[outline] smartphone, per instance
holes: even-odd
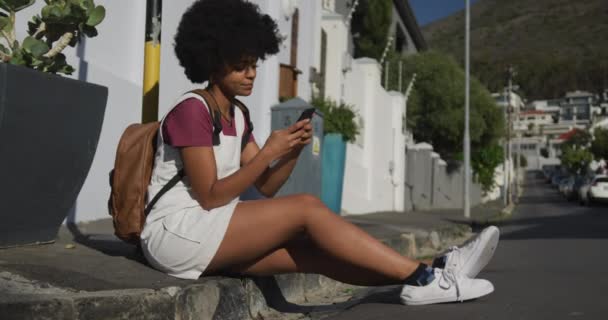
[[[303,121],[301,120],[307,119],[311,119],[313,115],[316,110],[314,107],[313,108],[309,108],[303,111],[302,113],[296,122]]]

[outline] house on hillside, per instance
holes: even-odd
[[[553,119],[550,113],[539,110],[525,110],[518,113],[517,118],[514,124],[514,130],[518,132],[522,132],[531,135],[538,135],[542,130],[543,126],[549,125],[553,123]]]
[[[541,151],[547,144],[547,138],[543,136],[533,136],[531,137],[523,137],[512,140],[512,145],[514,152],[522,154],[526,159],[528,165],[526,169],[529,170],[540,169],[544,163],[543,161],[545,160],[541,155]]]
[[[526,105],[526,110],[531,110],[542,111],[552,116],[554,122],[557,122],[559,118],[559,114],[561,109],[560,106],[562,99],[552,99],[548,100],[537,100],[533,101]]]
[[[587,125],[591,123],[594,112],[598,106],[598,101],[597,96],[592,93],[578,90],[571,92],[567,92],[560,106],[559,122],[571,122],[574,124],[582,124]]]
[[[501,92],[497,93],[492,93],[491,96],[495,100],[496,104],[504,110],[509,104],[513,108],[514,112],[516,112],[525,108],[525,104],[523,100],[520,95],[514,92],[511,92],[510,95],[506,92]]]

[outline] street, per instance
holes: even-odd
[[[606,255],[608,243],[608,205],[584,207],[575,202],[568,202],[555,190],[534,175],[529,174],[523,195],[511,219],[500,224],[501,239],[494,258],[479,276],[491,281],[495,287],[495,292],[478,300],[461,303],[413,307],[397,304],[398,287],[377,289],[365,302],[329,319],[492,319],[606,319],[608,310],[608,259]]]

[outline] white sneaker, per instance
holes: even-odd
[[[475,278],[479,273],[488,263],[491,259],[497,246],[499,239],[499,230],[496,226],[491,226],[486,228],[470,241],[466,243],[461,247],[453,247],[446,255],[446,262],[445,269],[453,270],[457,274],[461,274],[469,278]]]
[[[405,285],[402,290],[400,296],[402,303],[406,305],[421,305],[461,301],[479,298],[488,294],[494,291],[494,287],[489,281],[481,279],[471,279],[455,273],[451,270],[435,268],[435,279],[430,283],[425,286],[417,286]]]

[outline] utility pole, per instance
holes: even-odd
[[[470,0],[466,0],[466,4],[465,49],[465,101],[465,123],[463,143],[464,155],[464,197],[463,201],[464,213],[465,218],[470,219],[470,187],[471,173],[470,146],[469,123],[470,88]]]
[[[514,75],[514,69],[511,65],[508,68],[508,87],[507,91],[508,97],[507,115],[508,119],[507,141],[507,155],[509,163],[508,185],[507,192],[508,204],[512,203],[512,178],[510,173],[512,165],[512,146],[511,139],[513,127],[513,121],[512,117],[513,113],[513,108],[511,96],[512,96],[513,86],[512,79]]]
[[[509,203],[508,197],[509,181],[509,173],[508,150],[508,141],[509,131],[508,127],[509,117],[509,108],[508,103],[504,109],[504,118],[507,123],[507,133],[503,145],[503,203],[506,207]],[[504,87],[503,91],[503,95],[506,101],[508,102],[508,89]]]
[[[517,146],[515,164],[516,169],[515,170],[515,200],[517,200],[519,195],[520,187],[519,185],[520,173],[521,150],[522,137],[520,131],[516,132],[517,142]],[[516,120],[519,125],[519,108],[517,108],[515,115]]]

